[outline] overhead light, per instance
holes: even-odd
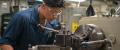
[[[37,1],[41,1],[42,2],[44,0],[35,0]]]
[[[83,2],[87,0],[65,0],[68,1],[79,2]]]
[[[87,0],[85,0],[79,0],[79,2],[83,2]]]

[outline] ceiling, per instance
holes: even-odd
[[[96,6],[108,4],[106,5],[118,5],[120,2],[120,0],[92,0],[92,5],[94,6],[95,5]],[[81,5],[88,6],[90,4],[90,0],[87,0],[83,2],[78,2],[81,0],[64,0],[68,2],[68,3],[72,3],[70,2],[75,3],[80,3]],[[82,1],[83,1],[84,0],[82,0]]]

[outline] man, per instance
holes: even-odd
[[[2,50],[28,50],[28,45],[34,46],[35,45],[47,44],[51,41],[48,40],[52,39],[50,37],[52,36],[49,36],[48,30],[41,28],[40,25],[45,26],[51,28],[53,28],[54,29],[56,25],[51,21],[55,21],[53,20],[58,17],[56,16],[61,13],[61,12],[64,7],[64,1],[62,0],[43,0],[44,3],[40,5],[35,7],[36,8],[31,8],[27,10],[20,12],[16,13],[11,20],[11,21],[8,26],[3,36],[0,40],[0,48],[2,48]]]

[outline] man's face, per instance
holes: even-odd
[[[54,19],[58,17],[59,14],[60,16],[63,10],[63,8],[57,8],[49,7],[45,5],[46,10],[45,17],[48,21],[52,21]]]

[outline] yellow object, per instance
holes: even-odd
[[[78,28],[79,24],[80,23],[74,22],[72,22],[72,32],[74,33],[77,28]]]

